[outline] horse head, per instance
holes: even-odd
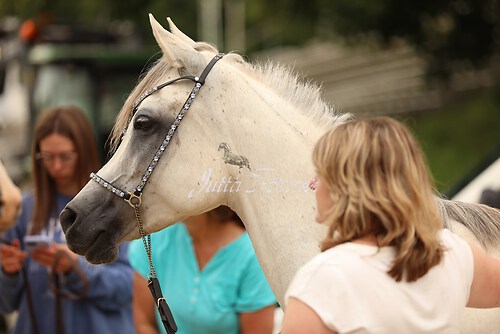
[[[227,139],[230,129],[227,120],[223,120],[229,112],[230,105],[221,98],[222,93],[212,94],[230,83],[224,77],[224,59],[214,65],[195,99],[191,98],[199,76],[218,52],[215,48],[205,43],[196,43],[177,29],[170,20],[171,33],[165,29],[150,15],[153,33],[163,53],[163,57],[152,67],[130,95],[121,110],[112,133],[111,143],[117,147],[111,159],[66,207],[61,214],[61,221],[70,248],[93,263],[110,262],[116,257],[118,243],[140,237],[135,223],[134,209],[116,193],[134,193],[142,183],[140,212],[146,233],[154,232],[188,216],[204,212],[225,202],[222,193],[213,192],[207,193],[202,192],[188,199],[189,192],[200,187],[199,178],[210,170],[210,178],[221,179],[228,174],[226,166],[216,159],[221,155],[218,151],[219,143]],[[141,180],[148,172],[171,129],[178,126],[172,138],[147,181],[147,187]],[[187,104],[192,104],[183,116],[182,126],[175,120]],[[171,80],[175,81],[152,93],[150,89]],[[180,76],[189,78],[176,81]]]

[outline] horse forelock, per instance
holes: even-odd
[[[140,76],[137,84],[131,92],[124,103],[118,115],[110,136],[109,141],[111,151],[115,151],[120,141],[124,127],[126,128],[129,117],[133,111],[133,105],[139,96],[149,89],[161,83],[161,79],[166,73],[172,69],[173,65],[171,62],[167,61],[165,57],[162,57],[155,62],[151,64],[144,74]],[[209,51],[215,55],[219,52],[217,50],[212,44],[201,42],[195,44],[194,49],[200,52],[205,51]]]
[[[151,65],[145,74],[140,77],[136,86],[131,92],[124,103],[117,117],[110,136],[109,142],[111,151],[114,152],[119,144],[124,129],[127,125],[128,120],[133,111],[134,103],[140,95],[149,89],[159,84],[161,77],[172,68],[172,64],[168,62],[162,57]]]

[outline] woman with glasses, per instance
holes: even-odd
[[[90,172],[99,169],[98,153],[91,126],[81,111],[74,107],[57,107],[44,110],[35,128],[32,150],[32,167],[34,192],[23,196],[22,213],[16,225],[2,236],[7,242],[0,246],[0,312],[19,311],[13,334],[50,333],[86,334],[93,333],[133,333],[132,298],[133,272],[127,261],[127,245],[121,246],[119,258],[112,264],[92,265],[68,249],[59,221],[59,213],[87,182]]]

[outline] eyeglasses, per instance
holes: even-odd
[[[75,160],[78,156],[77,152],[73,152],[69,151],[71,152],[64,152],[59,154],[55,154],[47,152],[40,152],[35,154],[35,158],[44,162],[45,163],[52,164],[57,159],[59,159],[61,163],[66,164]]]

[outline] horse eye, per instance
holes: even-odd
[[[134,122],[134,129],[146,130],[152,127],[153,123],[151,119],[149,117],[145,116],[138,116]]]

